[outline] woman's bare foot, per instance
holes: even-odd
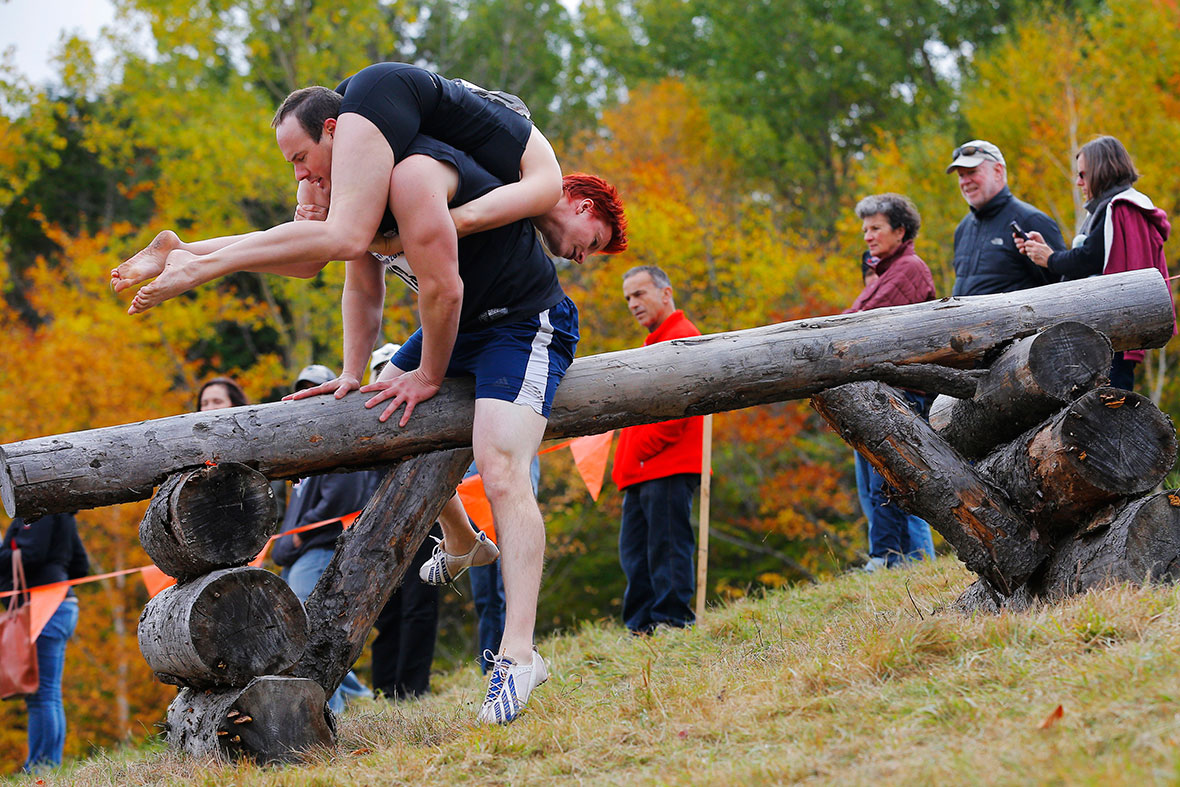
[[[182,242],[172,230],[164,230],[157,235],[147,247],[111,271],[110,282],[112,289],[117,293],[161,274],[165,266],[166,258],[170,252],[179,248]]]
[[[138,291],[132,301],[128,314],[142,313],[202,283],[198,275],[199,257],[186,251],[177,249],[167,255],[164,267],[157,277]]]

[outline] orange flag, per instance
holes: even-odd
[[[604,434],[579,437],[569,444],[577,468],[593,500],[597,501],[602,488],[614,432],[613,430]]]
[[[49,585],[41,586],[30,589],[30,616],[31,638],[35,641],[48,621],[56,611],[66,596],[70,585],[66,582],[59,582]]]
[[[176,579],[166,574],[155,565],[151,565],[141,568],[141,576],[150,597],[153,597],[166,588],[176,584]]]
[[[464,479],[457,488],[458,493],[468,516],[480,530],[487,534],[490,539],[495,543],[496,537],[493,518],[489,502],[485,493],[482,478],[477,474]]]

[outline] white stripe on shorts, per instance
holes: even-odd
[[[532,343],[530,354],[519,393],[513,403],[531,407],[538,415],[543,413],[545,393],[547,387],[549,367],[548,349],[553,337],[553,327],[549,319],[549,309],[537,314],[540,325]]]

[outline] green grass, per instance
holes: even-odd
[[[972,579],[952,558],[933,563],[887,573],[846,575],[819,585],[777,591],[712,610],[697,628],[634,639],[618,625],[597,624],[541,643],[553,676],[534,696],[526,715],[508,727],[484,728],[472,722],[484,681],[473,667],[436,677],[434,696],[408,704],[361,703],[342,717],[337,750],[312,754],[303,765],[267,768],[194,762],[157,749],[121,752],[75,764],[45,782],[90,785],[165,784],[227,785],[674,784],[1095,784],[1180,784],[1180,588],[1115,588],[1025,613],[967,618],[945,608]],[[1065,715],[1046,728],[1041,725],[1059,704]]]

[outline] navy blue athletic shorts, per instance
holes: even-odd
[[[567,296],[557,304],[535,316],[519,321],[458,334],[447,372],[448,377],[472,375],[476,377],[476,398],[502,400],[531,407],[536,412],[547,418],[557,388],[574,356],[579,337],[577,308]],[[421,362],[422,336],[419,328],[390,360],[391,365],[403,371],[414,370]]]
[[[430,71],[404,63],[378,63],[365,68],[343,81],[336,89],[343,97],[340,114],[351,112],[363,116],[376,126],[387,140],[398,163],[405,157],[407,148],[418,134],[425,134],[465,152],[503,183],[517,182],[520,177],[520,161],[532,130],[531,122],[505,106],[486,99],[465,88]]]

